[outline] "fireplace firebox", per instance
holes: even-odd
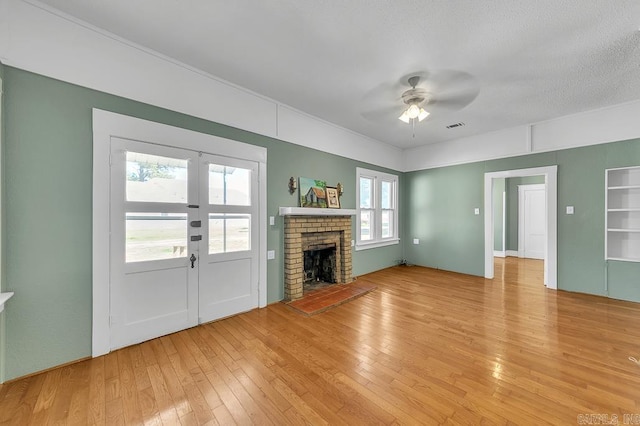
[[[304,272],[303,284],[316,283],[336,283],[336,277],[335,271],[336,267],[336,248],[334,243],[330,245],[325,245],[313,246],[303,252],[303,256],[304,267],[303,274]]]
[[[286,300],[295,300],[303,297],[304,287],[304,282],[319,279],[329,283],[344,284],[352,281],[351,224],[351,216],[285,216],[284,225],[285,236],[284,247],[285,260],[284,273],[284,293]],[[305,261],[305,251],[314,253],[308,253],[309,258]],[[333,270],[330,274],[324,271]],[[316,263],[318,268],[312,268]]]

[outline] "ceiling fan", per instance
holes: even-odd
[[[416,87],[420,80],[420,76],[411,76],[408,80],[411,89],[405,91],[402,95],[402,100],[408,107],[399,118],[402,121],[406,123],[413,123],[415,126],[415,120],[422,121],[430,115],[421,105],[428,103],[429,92],[425,89]]]
[[[399,118],[402,122],[413,125],[415,135],[415,124],[424,121],[427,117],[436,118],[444,117],[469,105],[478,95],[480,86],[478,80],[470,74],[461,71],[449,70],[442,70],[433,72],[419,71],[407,75],[392,84],[384,83],[369,91],[363,99],[368,109],[362,113],[363,117],[377,123],[392,123]]]

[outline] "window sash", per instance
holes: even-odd
[[[357,195],[358,199],[357,234],[357,244],[362,248],[369,246],[376,246],[381,243],[384,245],[397,243],[398,237],[397,187],[398,183],[397,176],[358,168],[357,173]],[[362,192],[367,189],[367,193]]]
[[[394,219],[395,213],[395,209],[381,209],[380,232],[380,239],[390,238],[395,238],[394,224],[395,220]],[[386,235],[384,234],[386,229]]]
[[[370,241],[375,240],[375,210],[371,209],[360,209],[359,217],[359,221],[358,236],[360,241]],[[364,216],[368,216],[366,220]],[[365,229],[367,232],[363,232]]]

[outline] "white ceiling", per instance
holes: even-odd
[[[315,116],[383,142],[405,149],[520,125],[640,99],[640,1],[634,0],[395,0],[307,0],[235,1],[209,0],[41,0],[48,5],[112,33],[231,82]],[[404,80],[416,72],[428,79],[422,85],[443,99],[458,94],[461,90],[478,96],[467,96],[468,107],[449,108],[445,101],[426,106],[433,115],[416,125],[414,138],[411,127],[397,119],[403,109],[400,96],[407,87]],[[463,121],[465,126],[447,130],[444,126]]]

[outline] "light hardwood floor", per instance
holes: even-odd
[[[376,290],[337,308],[312,317],[305,317],[280,304],[198,327],[0,386],[0,424],[164,424],[350,424],[575,424],[591,418],[584,415],[616,415],[622,425],[625,414],[640,414],[640,366],[628,360],[629,355],[640,359],[640,304],[551,290],[542,285],[542,261],[512,259],[497,260],[495,281],[418,267],[395,267],[358,278],[378,284]]]

